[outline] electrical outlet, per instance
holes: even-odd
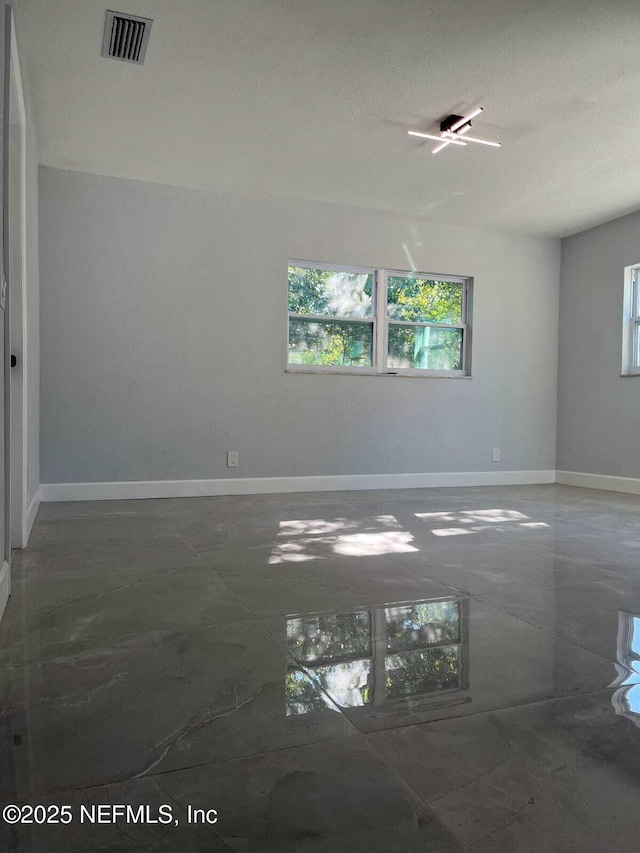
[[[500,448],[494,448],[493,451],[493,461],[496,462],[500,462],[501,460],[501,452]]]
[[[227,456],[227,468],[238,468],[238,451],[228,451]]]

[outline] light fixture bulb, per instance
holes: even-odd
[[[408,134],[416,137],[430,139],[436,141],[442,141],[446,138],[443,136],[437,136],[421,132],[412,131],[408,131]],[[465,142],[459,141],[455,139],[446,140],[452,144],[465,145],[467,144]]]
[[[490,146],[495,147],[501,147],[501,143],[481,139],[467,136],[465,138],[468,142],[473,142]]]

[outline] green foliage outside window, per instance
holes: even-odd
[[[330,317],[335,316],[362,318],[372,316],[373,273],[352,273],[340,271],[289,267],[288,281],[289,285],[289,311],[298,314],[316,314]]]
[[[387,285],[387,314],[389,318],[407,322],[441,323],[447,325],[456,325],[462,323],[462,287],[461,283],[415,278],[408,276],[399,277],[389,275]]]
[[[462,323],[462,300],[463,288],[460,283],[409,277],[389,276],[387,288],[387,314],[390,319],[406,322],[444,324],[442,329],[431,326],[406,326],[389,324],[388,366],[400,368],[454,370],[462,370],[462,333],[458,330],[445,327]]]
[[[314,314],[328,317],[326,321],[291,319],[289,327],[289,362],[293,364],[352,366],[372,366],[373,328],[371,322],[359,323],[331,321],[330,317],[351,317],[355,319],[371,317],[372,311],[373,287],[373,274],[289,267],[289,311],[298,314]]]

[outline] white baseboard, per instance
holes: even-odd
[[[555,472],[551,470],[536,471],[498,471],[407,474],[355,475],[197,480],[140,481],[77,483],[57,483],[41,484],[40,497],[43,502],[107,500],[261,494],[296,492],[438,487],[502,485],[550,484],[555,481]]]
[[[35,491],[27,509],[25,521],[24,542],[22,546],[26,548],[41,501],[41,486],[38,486]]]
[[[300,477],[247,478],[200,480],[138,481],[42,484],[33,496],[27,512],[27,539],[32,527],[41,502],[84,501],[212,496],[381,489],[427,488],[551,484],[559,484],[640,495],[640,479],[566,471],[538,470],[534,471],[497,471],[316,476]]]
[[[632,478],[576,472],[562,471],[556,471],[556,482],[560,484],[601,490],[612,491],[634,494],[640,494],[640,479]]]
[[[2,619],[10,594],[10,568],[8,562],[4,561],[0,570],[0,620]]]

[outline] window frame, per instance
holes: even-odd
[[[362,267],[289,259],[288,268],[293,267],[359,274],[373,275],[372,302],[372,316],[361,318],[308,314],[287,311],[286,346],[286,373],[336,374],[433,378],[471,378],[471,354],[473,286],[473,277],[468,277],[386,268]],[[332,319],[336,321],[350,323],[372,323],[372,366],[293,364],[289,363],[289,327],[291,319],[324,321]],[[451,324],[393,320],[387,314],[388,276],[397,277],[409,277],[462,284],[462,323]],[[460,370],[450,370],[423,368],[392,368],[387,366],[389,331],[389,325],[401,325],[419,327],[430,327],[462,330],[462,365]],[[288,290],[287,286],[287,310],[288,306]]]
[[[636,357],[639,353],[640,335],[640,264],[634,264],[625,268],[623,320],[622,351],[622,376],[640,376],[640,357],[636,364]]]
[[[469,325],[468,321],[470,302],[470,293],[469,278],[454,276],[445,276],[432,273],[410,272],[389,269],[383,271],[385,280],[383,309],[385,322],[384,351],[382,363],[385,373],[393,375],[467,376],[468,346],[467,332]],[[432,280],[458,284],[462,286],[461,324],[452,324],[394,320],[387,315],[387,295],[388,291],[387,282],[389,276],[405,278],[411,276],[420,279]],[[423,368],[391,368],[387,366],[389,331],[389,325],[399,325],[423,328],[428,327],[444,329],[462,329],[462,343],[461,347],[462,363],[460,370],[443,370]]]

